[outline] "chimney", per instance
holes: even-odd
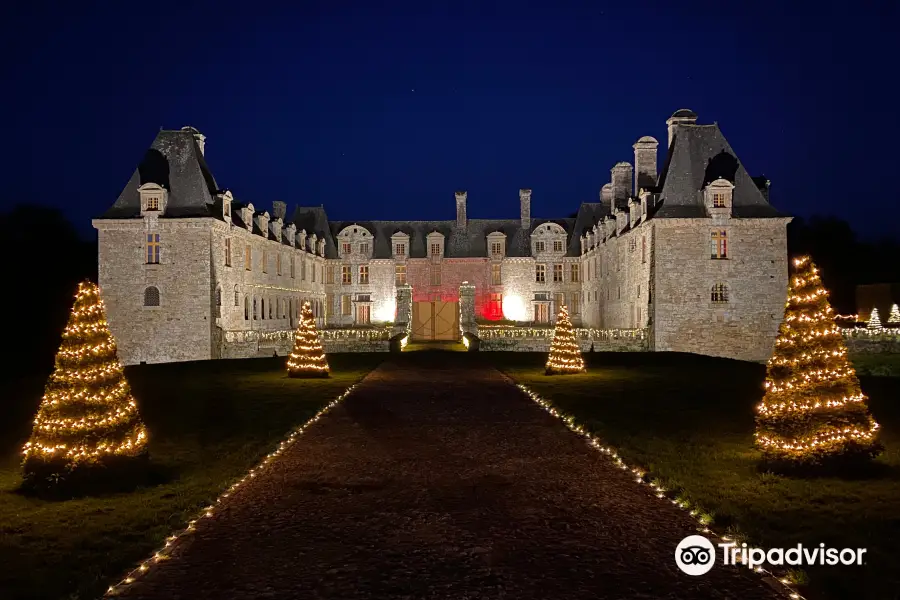
[[[273,201],[272,218],[273,220],[280,219],[284,220],[286,216],[286,203],[281,201]]]
[[[607,209],[609,213],[612,213],[612,200],[613,196],[612,191],[612,185],[609,183],[603,185],[600,192],[600,196],[601,204]]]
[[[668,147],[671,147],[675,132],[675,128],[679,125],[686,124],[696,124],[697,116],[694,112],[688,109],[680,109],[673,114],[666,122],[668,129]]]
[[[191,126],[185,126],[180,130],[191,132],[200,150],[201,154],[205,156],[205,145],[206,137],[195,128]]]
[[[648,136],[641,137],[633,146],[635,158],[634,161],[635,168],[634,175],[634,186],[633,195],[638,196],[641,189],[649,190],[653,188],[657,185],[657,156],[658,142],[655,138]]]
[[[532,190],[528,189],[519,189],[520,205],[521,225],[524,230],[530,230],[531,226],[530,206]]]
[[[626,162],[619,162],[611,169],[612,189],[613,200],[616,207],[624,207],[630,195],[630,190],[632,186],[632,180],[633,168],[631,164]]]
[[[455,191],[456,203],[456,227],[465,229],[467,225],[466,205],[467,201],[467,191]]]

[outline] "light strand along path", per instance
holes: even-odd
[[[196,533],[167,559],[115,597],[157,599],[429,599],[715,599],[770,600],[781,596],[748,569],[718,565],[707,575],[692,577],[680,572],[673,561],[676,544],[696,530],[696,523],[679,509],[659,499],[520,392],[497,370],[481,364],[472,354],[421,352],[402,354],[372,372],[345,401],[312,427],[273,464],[217,507],[214,517],[198,521]]]

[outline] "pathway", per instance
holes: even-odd
[[[220,506],[213,518],[199,520],[196,534],[169,559],[124,590],[117,597],[175,600],[182,599],[444,599],[451,600],[508,598],[512,600],[595,599],[773,599],[774,592],[746,568],[716,566],[707,576],[691,577],[678,571],[674,563],[674,546],[697,527],[685,513],[660,500],[524,396],[495,369],[477,364],[477,354],[424,353],[404,354],[371,373],[346,401],[314,426],[272,466]]]

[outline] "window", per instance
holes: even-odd
[[[268,318],[271,319],[273,318],[273,302],[270,298],[268,305]]]
[[[351,296],[347,294],[341,296],[341,313],[343,316],[347,316],[351,314]]]
[[[540,264],[536,265],[535,280],[538,283],[544,283],[546,280],[546,269],[545,265]]]
[[[149,286],[144,291],[144,306],[160,306],[160,293],[158,288],[153,286]]]
[[[370,324],[371,312],[371,306],[368,304],[358,304],[357,307],[356,323],[360,325],[366,325]]]
[[[158,233],[149,233],[147,236],[147,264],[159,264],[160,260],[160,237]]]
[[[554,252],[563,252],[563,241],[559,240],[554,240],[553,244],[553,248]]]
[[[334,296],[331,294],[327,294],[325,301],[325,317],[329,317],[333,316],[333,312]]]
[[[571,265],[570,270],[570,278],[571,282],[576,283],[580,282],[580,265],[576,263]]]
[[[440,243],[436,242],[432,242],[430,246],[430,255],[433,256],[440,256],[441,254],[441,247]]]
[[[245,320],[249,320],[250,301],[250,297],[249,296],[245,296],[244,301],[244,318]]]
[[[351,253],[352,251],[352,247],[350,243],[349,242],[345,242],[343,243],[342,244],[342,254],[347,255]]]
[[[433,266],[431,270],[431,285],[441,285],[441,270],[439,266]]]
[[[395,255],[398,257],[405,257],[406,253],[406,243],[396,243],[394,247]]]
[[[570,311],[572,315],[580,313],[580,293],[574,293],[570,295]]]
[[[359,284],[369,284],[369,267],[366,265],[359,265]]]
[[[535,252],[538,253],[544,252],[545,246],[544,242],[542,241],[537,241],[539,242],[535,242]]]
[[[264,250],[263,252],[262,261],[262,271],[264,274],[268,272],[268,255],[269,257],[268,251]]]
[[[216,317],[220,317],[221,315],[222,297],[221,288],[216,288],[215,295],[215,311]]]
[[[717,193],[713,193],[713,208],[724,208],[726,205],[725,194],[720,192],[715,192]]]
[[[314,284],[316,281],[316,268],[315,264],[312,264],[310,269],[311,273],[311,280]]]
[[[553,264],[553,282],[563,282],[563,264]]]
[[[266,316],[266,302],[265,298],[261,298],[260,301],[260,305],[261,309],[260,312],[260,316],[261,320],[265,320]]]
[[[405,285],[407,282],[407,276],[406,265],[395,265],[395,285],[398,286]]]
[[[301,273],[301,281],[306,281],[306,262],[307,262],[305,258],[301,257],[300,261]]]
[[[646,237],[645,235],[642,239],[641,256],[641,260],[642,264],[647,262],[646,261]]]
[[[369,246],[368,242],[363,242],[365,243],[360,243],[359,248],[360,253],[363,255],[368,255],[369,251]]]
[[[535,313],[534,318],[535,322],[540,323],[549,323],[549,304],[545,303],[536,303],[534,309]]]
[[[341,269],[342,285],[350,285],[352,282],[351,268],[350,265],[342,265]]]
[[[239,293],[237,284],[234,287],[234,306],[237,307],[240,305]]]
[[[159,211],[159,205],[160,199],[156,196],[151,196],[147,198],[146,211]]]
[[[718,283],[712,286],[711,293],[711,302],[716,303],[724,303],[728,302],[729,295],[729,291],[727,285],[723,283]]]
[[[491,285],[500,285],[502,282],[502,268],[501,264],[491,264]]]
[[[496,257],[497,256],[502,256],[503,252],[503,246],[502,242],[498,241],[492,241],[491,244],[491,255]]]
[[[290,276],[291,278],[295,278],[296,266],[296,258],[295,256],[291,256],[290,263]]]
[[[586,281],[591,281],[591,262],[589,259],[586,263]]]
[[[231,267],[232,265],[231,242],[231,238],[225,238],[225,266]]]
[[[277,253],[276,258],[276,273],[278,276],[282,275],[282,255],[281,253]]]
[[[280,320],[281,316],[281,309],[279,301],[276,298],[275,303],[275,318]]]
[[[629,251],[633,253],[636,249],[636,240],[633,236],[629,241]]]
[[[257,320],[258,316],[257,309],[257,299],[255,296],[253,299],[253,320]]]
[[[245,261],[245,270],[250,271],[252,270],[252,250],[250,245],[248,244],[245,248],[244,263]]]
[[[326,279],[325,284],[334,284],[334,279],[335,271],[333,266],[328,266],[326,270]]]
[[[727,233],[724,229],[711,232],[710,249],[712,259],[723,259],[727,258]]]
[[[231,206],[230,202],[226,200],[223,205],[224,210],[222,214],[226,217],[230,217],[231,215]]]
[[[555,311],[560,311],[561,307],[565,305],[565,293],[557,293],[554,295],[555,307]]]

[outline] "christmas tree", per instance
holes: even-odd
[[[867,324],[867,329],[874,330],[879,330],[883,329],[883,328],[878,311],[878,309],[873,307],[869,320]]]
[[[580,373],[585,371],[584,361],[577,341],[573,327],[569,319],[567,307],[562,306],[558,315],[546,367],[546,375]]]
[[[790,466],[824,464],[836,459],[865,459],[874,457],[881,449],[875,438],[879,427],[870,415],[855,372],[849,361],[841,333],[833,321],[833,314],[816,268],[807,256],[794,260],[795,271],[791,278],[785,316],[776,339],[774,355],[768,362],[764,398],[758,407],[756,441],[768,462]]]
[[[72,311],[62,335],[62,341],[35,420],[32,434],[23,451],[25,480],[34,487],[40,488],[60,486],[65,482],[81,481],[83,476],[116,475],[117,467],[130,468],[138,458],[146,458],[147,434],[117,355],[117,349],[106,320],[104,307],[98,287],[89,280],[79,285]]]
[[[892,325],[900,325],[900,311],[897,304],[893,304],[891,308],[887,322],[887,324]]]
[[[329,368],[322,345],[318,337],[315,321],[309,302],[304,302],[301,311],[301,317],[295,335],[294,346],[287,362],[288,373],[290,377],[329,377]]]

